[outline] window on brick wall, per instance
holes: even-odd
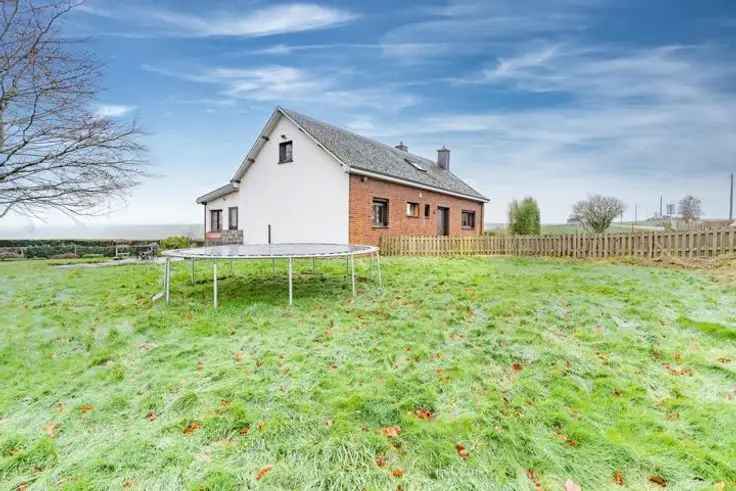
[[[407,202],[406,205],[406,215],[410,217],[419,217],[419,203]]]
[[[429,204],[425,204],[424,207],[424,217],[429,219],[431,211],[430,213],[431,208]]]
[[[372,214],[373,212],[372,222],[374,227],[388,227],[389,222],[388,221],[388,200],[378,198],[374,198],[372,205]]]
[[[229,230],[238,230],[238,207],[228,207],[228,226]]]
[[[462,210],[462,228],[467,229],[475,229],[475,211]]]
[[[210,232],[220,232],[222,229],[222,210],[210,210]]]

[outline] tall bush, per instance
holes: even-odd
[[[541,232],[541,222],[539,206],[535,200],[530,197],[526,197],[520,202],[513,200],[509,207],[509,230],[512,234],[519,235],[539,235]]]

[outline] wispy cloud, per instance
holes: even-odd
[[[324,69],[318,73],[306,69],[280,65],[272,65],[249,68],[218,67],[195,70],[174,70],[148,65],[142,65],[143,70],[198,83],[212,84],[218,88],[218,93],[228,100],[246,100],[260,102],[290,102],[315,103],[343,108],[362,107],[371,107],[375,109],[397,111],[416,104],[419,100],[416,96],[404,93],[390,85],[379,87],[363,87],[341,80],[342,73],[338,71],[327,72]]]
[[[555,33],[555,35],[578,32],[587,28],[586,13],[595,2],[584,4],[580,2],[512,1],[461,0],[450,2],[446,7],[426,9],[430,17],[420,21],[411,22],[391,30],[383,36],[382,43],[385,47],[384,54],[388,57],[399,59],[410,63],[456,54],[477,54],[487,52],[489,48],[510,41]]]
[[[197,37],[225,36],[250,38],[331,28],[346,24],[358,18],[358,14],[347,10],[310,3],[296,3],[268,6],[245,13],[229,11],[198,15],[177,11],[155,8],[135,2],[126,2],[117,4],[99,4],[83,6],[80,10],[86,14],[118,20],[123,19],[143,31],[133,31],[117,32],[113,35],[120,35],[137,37],[149,35]]]
[[[102,118],[114,118],[121,117],[127,114],[136,109],[136,107],[127,105],[107,104],[101,104],[103,105],[98,105],[95,111],[95,116]]]

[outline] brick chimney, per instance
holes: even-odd
[[[395,148],[400,150],[404,152],[408,152],[408,148],[401,140],[400,144],[395,146]]]
[[[449,170],[450,162],[450,150],[444,146],[438,150],[437,164],[440,168],[445,170]]]

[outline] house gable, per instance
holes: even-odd
[[[239,179],[240,217],[246,243],[267,243],[270,224],[272,242],[348,242],[348,220],[349,176],[339,163],[293,122],[279,114],[277,110],[271,118],[236,174]],[[292,160],[280,163],[280,144],[291,144]]]

